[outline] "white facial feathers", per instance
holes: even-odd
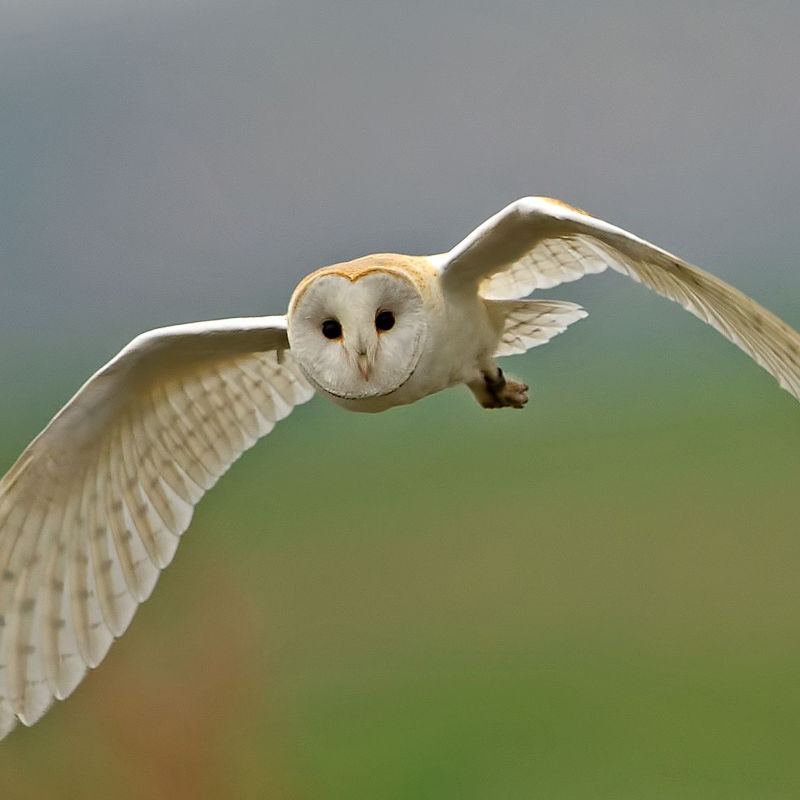
[[[427,315],[422,295],[416,285],[406,277],[393,270],[376,267],[351,275],[325,269],[298,288],[290,305],[288,328],[292,351],[305,374],[312,383],[331,397],[348,400],[384,396],[402,386],[413,373],[424,347],[427,328]]]

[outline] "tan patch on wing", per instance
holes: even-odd
[[[570,205],[558,199],[550,197],[543,197],[540,199],[547,201],[547,202],[562,208],[597,219],[594,215],[578,207]]]
[[[437,274],[436,268],[427,256],[415,256],[400,254],[384,253],[364,256],[353,260],[323,267],[311,273],[302,279],[294,291],[289,306],[291,312],[310,284],[322,276],[337,275],[354,282],[371,273],[382,272],[396,275],[412,283],[421,291]]]

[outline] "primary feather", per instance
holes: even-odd
[[[22,455],[0,484],[0,738],[9,732],[17,718],[30,725],[44,713],[53,699],[69,696],[87,670],[101,662],[114,638],[124,633],[138,604],[149,596],[160,571],[172,560],[180,537],[189,524],[196,503],[240,454],[313,393],[288,352],[284,318],[258,318],[177,326],[154,331],[139,338],[90,379]]]

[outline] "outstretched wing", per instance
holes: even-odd
[[[471,285],[486,299],[500,300],[521,298],[538,288],[546,288],[611,268],[649,287],[661,295],[677,302],[697,317],[712,326],[738,346],[779,381],[780,385],[800,400],[800,335],[773,314],[745,295],[716,277],[633,235],[577,209],[548,198],[527,197],[516,201],[485,222],[448,253],[437,258],[442,274],[443,287],[455,290]]]
[[[150,595],[160,570],[172,560],[180,536],[189,524],[195,504],[241,454],[314,392],[296,367],[289,351],[285,317],[260,317],[189,324],[155,330],[138,337],[88,381],[22,454],[0,482],[0,739],[20,720],[29,725],[41,717],[54,699],[69,696],[87,670],[101,662],[114,638],[124,633],[138,604]]]

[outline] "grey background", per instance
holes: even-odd
[[[800,5],[793,2],[605,2],[402,2],[25,2],[3,3],[0,43],[3,178],[0,187],[0,363],[5,407],[23,419],[22,442],[83,378],[142,329],[194,319],[282,312],[295,281],[317,266],[375,251],[437,252],[446,249],[484,218],[524,193],[554,195],[640,234],[727,278],[798,326],[798,184]],[[615,277],[604,276],[554,294],[588,303],[592,316],[580,329],[580,346],[607,359],[608,369],[674,347],[709,347],[714,359],[740,358],[678,310]]]

